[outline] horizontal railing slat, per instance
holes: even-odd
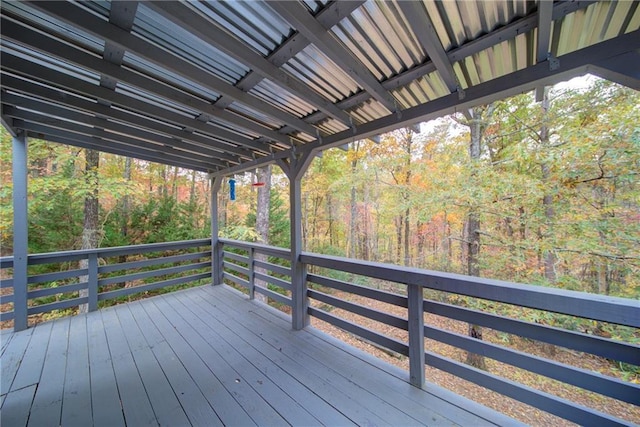
[[[249,268],[241,266],[238,265],[227,261],[223,261],[223,267],[238,273],[248,276],[249,274]]]
[[[408,356],[408,345],[400,341],[390,338],[372,330],[363,327],[356,324],[332,315],[322,310],[312,307],[308,307],[308,313],[313,316],[337,327],[352,333],[376,344],[403,355]]]
[[[268,275],[257,272],[256,273],[255,271],[254,276],[256,279],[260,279],[273,285],[276,286],[280,287],[284,289],[291,290],[291,285],[290,283],[278,278]]]
[[[248,264],[249,260],[248,256],[244,255],[237,254],[232,252],[223,251],[223,256],[225,259],[229,259],[234,261],[243,263]]]
[[[566,314],[640,328],[640,310],[635,300],[546,287],[513,283],[496,280],[393,265],[331,256],[306,253],[301,254],[300,261],[304,263],[379,279],[474,297],[557,313]]]
[[[98,271],[100,273],[108,273],[116,271],[143,268],[168,263],[190,261],[211,256],[211,251],[204,252],[190,253],[150,259],[107,265],[103,266],[99,266]]]
[[[0,321],[8,321],[14,319],[14,311],[10,311],[6,312],[0,312]]]
[[[28,284],[34,284],[54,281],[77,277],[88,274],[88,269],[74,269],[76,270],[71,270],[49,273],[42,274],[28,277]]]
[[[84,304],[88,302],[88,297],[79,297],[67,300],[59,301],[41,305],[29,307],[27,311],[28,315],[37,314],[50,311],[57,310],[62,310],[68,308],[75,307],[81,304]]]
[[[0,280],[0,288],[12,288],[13,286],[13,278],[2,278],[4,279]]]
[[[290,268],[278,265],[264,261],[254,259],[254,266],[257,268],[263,268],[273,273],[285,275],[290,276],[291,272]]]
[[[425,337],[465,350],[478,354],[569,384],[589,390],[636,405],[640,405],[640,387],[617,379],[581,369],[500,346],[495,344],[431,327],[425,325],[424,329]]]
[[[251,287],[250,286],[248,281],[241,278],[230,273],[224,271],[223,278],[231,281],[242,287],[247,288]]]
[[[291,299],[283,295],[273,291],[269,289],[258,286],[255,286],[255,292],[257,292],[275,300],[281,303],[286,305],[291,306]]]
[[[82,282],[80,283],[72,284],[61,286],[34,290],[30,290],[27,295],[29,299],[37,298],[42,297],[59,294],[74,292],[79,291],[83,289],[87,289],[87,282]]]
[[[13,256],[8,256],[4,257],[0,257],[0,269],[11,268],[13,268]]]
[[[103,286],[112,284],[144,279],[158,276],[181,273],[187,271],[203,268],[208,268],[211,266],[210,262],[203,262],[201,263],[182,265],[166,268],[152,270],[113,277],[98,280],[98,286]]]
[[[443,303],[425,300],[423,304],[424,311],[448,318],[491,328],[497,330],[563,347],[633,364],[640,365],[640,346],[616,341],[609,339],[534,323],[518,320]]]
[[[137,293],[163,288],[165,287],[178,285],[203,279],[210,278],[210,273],[199,273],[201,274],[196,274],[162,281],[149,284],[141,285],[122,289],[99,293],[98,297],[98,301],[110,299]]]
[[[249,249],[253,248],[255,251],[276,257],[286,259],[290,258],[291,254],[289,249],[265,245],[256,243],[239,241],[238,240],[222,239],[218,240],[226,246],[249,250]]]
[[[11,303],[14,301],[14,295],[12,294],[6,294],[8,295],[4,295],[0,296],[0,304],[4,304]]]
[[[373,309],[335,297],[329,295],[321,292],[309,289],[308,294],[309,297],[333,306],[368,318],[375,321],[404,330],[408,330],[408,320],[377,310]]]
[[[185,249],[207,246],[211,246],[211,239],[198,239],[194,240],[156,243],[139,245],[105,248],[78,250],[56,252],[37,254],[32,254],[28,256],[28,265],[34,265],[75,261],[87,258],[89,254],[96,254],[100,258],[113,257],[125,255],[140,254],[154,252]]]
[[[492,374],[450,359],[430,352],[425,352],[425,360],[426,364],[497,392],[545,411],[581,425],[616,426],[628,425],[627,423],[614,417],[572,402]]]
[[[346,282],[333,279],[327,277],[314,274],[307,274],[307,280],[309,281],[324,286],[362,296],[405,308],[408,306],[407,298],[408,297],[388,292],[353,284]]]

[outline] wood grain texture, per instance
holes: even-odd
[[[486,409],[482,411],[458,395],[448,394],[448,398],[414,387],[407,383],[407,374],[310,328],[293,332],[290,318],[226,286],[203,286],[117,306],[78,316],[41,324],[25,331],[3,335],[3,380],[7,388],[1,396],[3,425],[64,426],[187,425],[330,425],[480,425],[513,424],[510,419]]]

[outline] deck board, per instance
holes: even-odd
[[[3,368],[2,421],[3,425],[65,426],[184,425],[306,425],[461,425],[518,424],[513,420],[428,384],[428,391],[418,389],[406,383],[407,373],[315,330],[293,331],[286,316],[225,286],[204,286],[121,305],[82,315],[41,324],[29,330],[3,336],[5,348],[1,361]]]
[[[176,425],[189,425],[189,420],[163,370],[129,310],[120,309],[116,311],[121,324],[126,326],[123,330],[134,360],[156,417],[160,424],[169,426]]]
[[[50,338],[40,378],[30,411],[28,423],[29,426],[61,426],[61,418],[62,404],[66,370],[70,318],[63,318],[53,322]]]
[[[125,427],[124,417],[115,375],[102,317],[102,312],[97,311],[87,315],[87,327],[89,354],[91,389],[91,397],[94,425],[100,427]]]

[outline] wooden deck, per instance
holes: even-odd
[[[1,419],[1,426],[97,426],[276,425],[513,425],[517,422],[431,384],[424,391],[407,384],[408,374],[311,328],[294,332],[284,315],[260,303],[252,301],[226,286],[204,286],[41,324],[22,332],[2,334]]]

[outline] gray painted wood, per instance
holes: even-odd
[[[14,334],[12,330],[2,330],[0,333],[0,355],[4,354],[4,352],[7,346],[11,340],[13,338]]]
[[[32,400],[36,390],[36,384],[9,392],[2,403],[2,409],[0,412],[0,425],[5,426],[25,426],[27,423]]]
[[[157,425],[157,421],[143,383],[126,340],[122,326],[119,322],[116,312],[116,308],[109,308],[101,311],[103,321],[111,358],[125,418],[127,425],[146,426]]]
[[[360,425],[370,425],[389,424],[377,415],[370,411],[366,404],[359,403],[357,394],[346,392],[336,387],[329,382],[325,375],[313,373],[305,360],[292,358],[284,352],[276,337],[271,335],[269,329],[253,329],[246,324],[246,313],[242,313],[242,323],[233,322],[233,317],[220,310],[234,310],[224,306],[224,302],[216,298],[214,307],[208,301],[211,297],[205,296],[199,302],[205,311],[215,313],[214,317],[225,327],[229,328],[228,336],[239,336],[268,359],[270,366],[274,364],[295,378],[310,391],[318,396],[336,410],[353,422]]]
[[[65,379],[68,345],[68,338],[70,321],[69,317],[53,322],[51,333],[51,338],[48,346],[41,377],[31,408],[28,425],[37,427],[44,426],[59,426],[61,421],[61,417],[63,394],[63,386]]]
[[[11,387],[12,390],[17,390],[29,386],[38,384],[42,373],[42,369],[51,333],[53,322],[48,322],[33,328],[33,333],[25,352]],[[4,357],[2,358],[3,364],[2,369],[5,370]]]
[[[407,384],[407,373],[309,328],[293,332],[289,317],[260,303],[247,301],[247,297],[226,286],[203,286],[40,325],[21,333],[30,339],[21,346],[27,351],[14,384],[30,382],[21,369],[41,363],[41,382],[2,395],[4,403],[29,408],[33,399],[29,425],[83,425],[118,426],[129,425],[307,425],[487,425],[497,421],[502,424],[515,423],[505,417],[481,415],[494,412],[453,394],[435,393],[438,388],[429,383],[429,393]],[[75,395],[85,389],[93,419],[87,421],[87,412],[79,407],[81,397]],[[17,336],[12,334],[5,355],[20,347],[14,341]],[[35,396],[29,397],[28,387],[35,389]]]
[[[252,378],[244,378],[243,373],[235,369],[233,365],[229,363],[208,343],[194,329],[192,325],[188,323],[161,297],[153,301],[175,328],[189,344],[193,351],[197,353],[213,375],[217,377],[225,388],[246,410],[255,423],[259,425],[284,425],[288,424],[280,414],[264,400],[260,396],[252,386]],[[215,347],[220,347],[218,343],[214,342]]]
[[[31,328],[14,334],[10,342],[9,341],[2,356],[2,367],[0,375],[0,394],[5,394],[9,392],[12,384],[20,366],[20,363],[24,356],[25,352],[28,347],[33,331]]]
[[[91,389],[87,337],[86,316],[74,316],[70,318],[69,335],[69,340],[64,388],[61,425],[68,426],[86,426],[93,425],[91,405]]]
[[[423,289],[419,286],[408,286],[408,321],[409,343],[410,383],[419,388],[425,387],[425,367],[424,344],[424,323],[423,300]]]
[[[342,375],[349,378],[360,377],[368,389],[378,393],[381,397],[422,420],[430,420],[436,425],[449,424],[472,425],[511,425],[519,423],[512,419],[474,402],[432,384],[428,384],[428,392],[414,387],[407,383],[408,377],[406,371],[382,361],[369,354],[352,347],[313,328],[306,328],[304,334],[296,334],[294,339],[307,354],[307,360],[319,358],[329,364]],[[249,308],[255,315],[260,316],[263,322],[272,322],[276,327],[283,322],[283,313],[266,306],[265,305]],[[336,350],[346,353],[353,357],[345,358],[336,355]],[[289,329],[284,322],[282,329],[288,333]],[[342,363],[332,363],[339,358]],[[470,412],[462,408],[471,408]]]
[[[294,425],[313,425],[318,424],[318,420],[314,417],[294,398],[287,394],[274,383],[261,371],[254,366],[244,355],[248,348],[248,344],[237,346],[228,345],[223,335],[218,334],[205,323],[200,317],[205,314],[192,305],[187,297],[182,295],[178,298],[182,306],[175,304],[176,310],[184,320],[198,332],[200,338],[195,340],[196,345],[205,347],[205,352],[198,352],[202,355],[211,354],[204,359],[210,368],[227,374],[233,371],[241,383],[251,387],[253,391],[250,393],[258,393],[255,397],[256,402],[261,400],[271,407],[288,423]],[[249,412],[256,422],[261,423],[264,422],[257,419],[257,409]],[[215,343],[218,345],[212,346],[208,343]]]
[[[219,319],[211,314],[207,306],[198,295],[191,293],[185,293],[182,299],[184,304],[189,306],[197,316],[205,322],[209,327],[207,335],[216,336],[224,346],[239,350],[246,359],[260,372],[280,387],[285,393],[294,398],[301,404],[320,422],[325,425],[346,425],[353,423],[311,390],[302,382],[288,372],[272,362],[265,354],[259,351],[250,344],[251,341],[263,339],[258,331],[258,335],[249,336],[249,342],[243,337],[227,328]]]
[[[97,311],[86,315],[87,328],[87,340],[89,352],[90,378],[92,386],[91,391],[91,398],[94,427],[125,427],[124,416],[116,381],[114,370],[105,332],[101,312]]]
[[[26,330],[28,321],[27,309],[28,247],[28,181],[27,176],[28,172],[27,155],[28,141],[25,132],[20,132],[12,141],[12,174],[13,190],[12,194],[13,200],[13,270],[14,318],[14,331]]]
[[[121,325],[126,325],[124,332],[132,354],[158,422],[161,425],[173,426],[189,424],[189,420],[164,373],[153,352],[128,308],[125,306],[116,311]]]
[[[190,350],[188,345],[173,328],[149,300],[131,307],[131,312],[138,323],[162,368],[176,395],[180,401],[191,423],[195,425],[222,425],[221,416],[216,410],[220,408],[228,411],[234,416],[243,412],[242,408],[226,393],[220,393],[224,389],[216,378],[212,376],[197,354]],[[242,416],[228,419],[235,420],[242,419]],[[226,424],[235,424],[230,421]]]
[[[349,402],[344,410],[350,414],[350,418],[359,424],[370,424],[413,425],[420,424],[417,420],[381,399],[370,391],[360,386],[353,378],[349,378],[339,375],[333,370],[333,365],[343,362],[340,357],[331,358],[326,364],[313,362],[295,340],[289,341],[279,334],[273,334],[269,327],[267,337],[263,337],[261,344],[271,346],[272,350],[276,350],[280,360],[285,356],[283,368],[288,370],[292,369],[292,361],[300,361],[303,372],[296,372],[295,376],[302,375],[305,383],[318,394],[322,393],[323,398],[331,399],[331,405],[339,405]],[[242,314],[244,327],[259,329],[263,323],[246,305],[236,305],[233,299],[226,298],[217,306],[224,314],[217,311],[216,316],[227,316],[229,320],[236,316],[239,309]],[[287,332],[288,336],[297,335],[292,332]],[[222,303],[231,304],[224,307]],[[340,400],[339,404],[335,400]]]

